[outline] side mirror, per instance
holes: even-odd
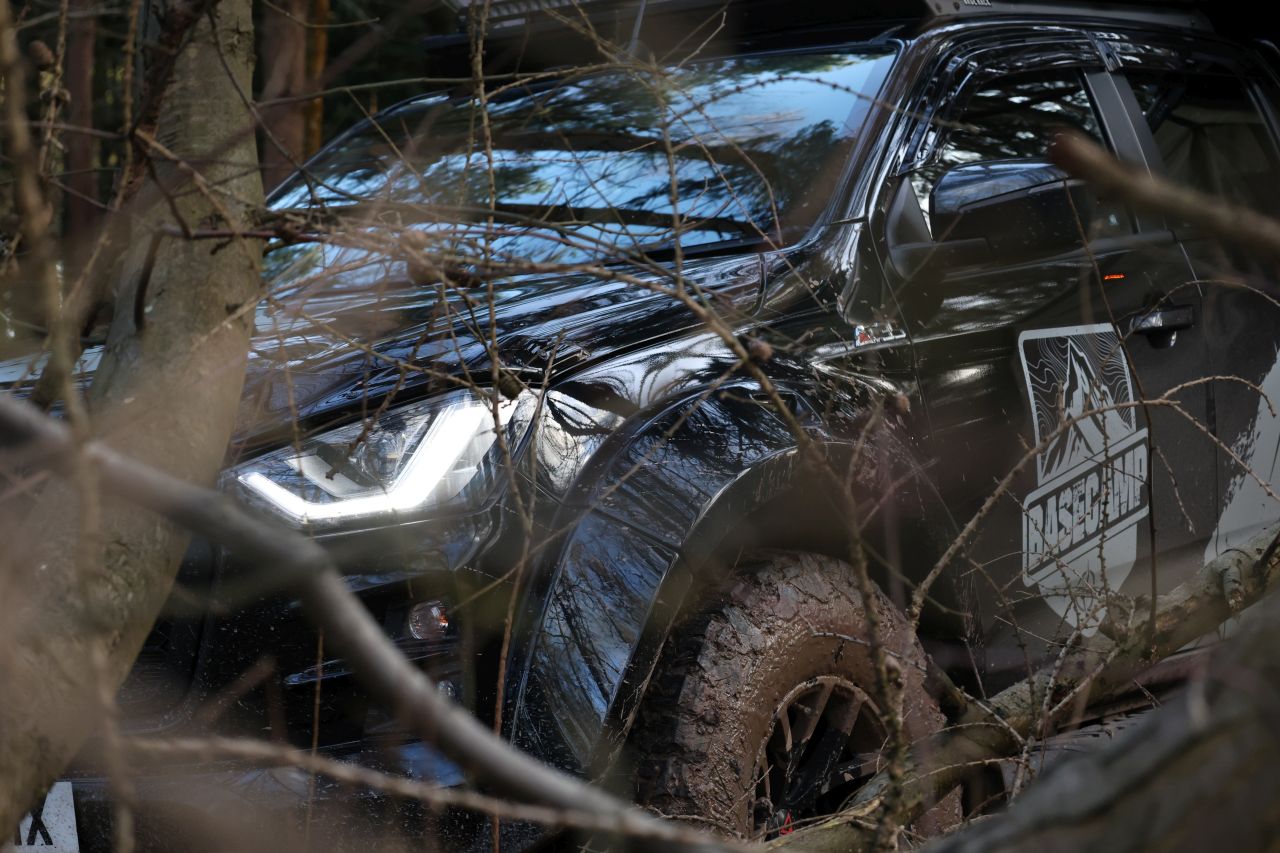
[[[1021,257],[1065,251],[1081,245],[1081,235],[1093,217],[1096,198],[1083,182],[1068,178],[1062,170],[1045,160],[1005,160],[961,164],[945,172],[937,182],[930,197],[932,233],[940,246],[962,241],[985,240],[993,260]]]

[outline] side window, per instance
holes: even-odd
[[[1280,193],[1275,192],[1280,176],[1280,162],[1264,121],[1243,80],[1225,75],[1185,75],[1130,72],[1125,73],[1156,141],[1171,180],[1273,216],[1280,215]]]
[[[987,81],[971,91],[958,114],[953,112],[941,130],[940,149],[930,163],[911,174],[912,186],[924,212],[928,216],[930,195],[939,178],[948,170],[958,165],[986,161],[1043,159],[1054,133],[1071,127],[1103,142],[1099,121],[1086,91],[1081,72],[1069,69],[1048,72],[1011,75]],[[1129,232],[1132,226],[1124,208],[1099,200],[1090,228],[1095,236]]]

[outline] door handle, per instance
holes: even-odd
[[[1195,312],[1192,306],[1171,306],[1162,308],[1158,307],[1138,313],[1131,318],[1129,324],[1129,333],[1143,335],[1153,347],[1162,349],[1173,345],[1177,332],[1193,327],[1195,323]]]

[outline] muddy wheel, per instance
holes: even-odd
[[[826,556],[778,551],[755,554],[742,566],[735,586],[718,601],[677,628],[667,644],[631,740],[637,759],[637,800],[663,814],[694,818],[726,834],[757,839],[785,834],[812,818],[835,811],[881,766],[887,731],[883,712],[874,700],[874,661],[868,645],[867,614],[848,564]],[[870,603],[879,618],[881,639],[900,663],[905,731],[912,740],[940,729],[945,719],[923,687],[923,652],[900,612],[880,594]],[[927,835],[958,821],[958,798],[952,796],[914,826]]]

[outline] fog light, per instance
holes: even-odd
[[[448,631],[450,623],[448,615],[442,603],[437,601],[416,603],[411,609],[408,618],[408,631],[411,636],[419,640],[440,640],[444,639]]]

